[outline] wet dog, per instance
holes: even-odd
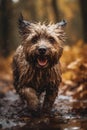
[[[13,60],[13,72],[14,84],[15,88],[21,97],[26,101],[27,101],[28,108],[32,111],[35,112],[39,110],[40,99],[39,99],[42,92],[45,92],[45,95],[42,107],[41,109],[43,113],[44,112],[49,113],[52,108],[53,104],[58,93],[58,87],[61,81],[61,70],[60,63],[59,61],[63,51],[63,43],[65,42],[65,38],[64,27],[66,25],[66,21],[64,21],[64,20],[58,23],[54,24],[50,24],[32,23],[24,20],[22,15],[21,17],[20,15],[19,22],[19,29],[22,39],[22,43],[17,49],[14,55]]]

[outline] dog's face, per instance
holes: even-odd
[[[65,34],[63,30],[63,25],[65,24],[63,20],[61,23],[57,24],[49,24],[49,25],[38,23],[30,23],[26,21],[22,20],[24,19],[22,18],[20,19],[19,20],[19,26],[21,34],[23,38],[23,42],[24,50],[26,58],[26,59],[29,63],[30,64],[34,67],[43,69],[45,68],[49,68],[53,66],[58,63],[59,59],[61,56],[63,50],[62,43],[64,42],[65,38],[64,39]]]

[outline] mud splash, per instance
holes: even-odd
[[[23,103],[19,97],[15,92],[14,90],[10,90],[12,91],[8,91],[5,95],[1,96],[0,97],[0,130],[8,130],[6,129],[13,130],[27,130],[31,129],[40,130],[49,130],[47,129],[53,130],[57,129],[58,130],[87,130],[87,102],[85,101],[85,105],[83,105],[84,103],[83,101],[77,101],[72,99],[72,97],[68,96],[61,95],[61,93],[59,93],[59,95],[56,99],[54,106],[52,110],[52,115],[51,113],[50,117],[46,116],[42,117],[32,117],[28,110],[27,105]],[[84,106],[83,108],[80,106]]]

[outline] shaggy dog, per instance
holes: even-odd
[[[36,112],[39,110],[40,104],[40,94],[41,96],[42,92],[45,92],[45,95],[42,107],[41,108],[42,112],[44,112],[49,113],[52,108],[53,104],[58,93],[58,87],[61,81],[61,70],[60,63],[59,61],[63,51],[63,43],[65,42],[65,38],[64,27],[66,25],[66,21],[64,20],[56,24],[48,24],[48,25],[44,23],[43,24],[39,23],[32,23],[24,20],[22,15],[21,17],[20,15],[19,22],[19,29],[22,39],[22,43],[17,49],[14,55],[13,60],[13,69],[14,85],[16,90],[22,98],[26,101],[30,111],[35,112]]]

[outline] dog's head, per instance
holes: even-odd
[[[26,59],[29,63],[30,64],[35,67],[43,69],[46,68],[51,67],[58,63],[60,57],[61,57],[63,49],[63,43],[65,40],[65,36],[64,29],[63,29],[66,24],[66,21],[64,20],[56,24],[49,24],[47,25],[43,23],[44,24],[38,23],[31,23],[22,19],[24,18],[21,16],[19,19],[19,30],[21,35],[23,39],[23,45],[26,58]]]

